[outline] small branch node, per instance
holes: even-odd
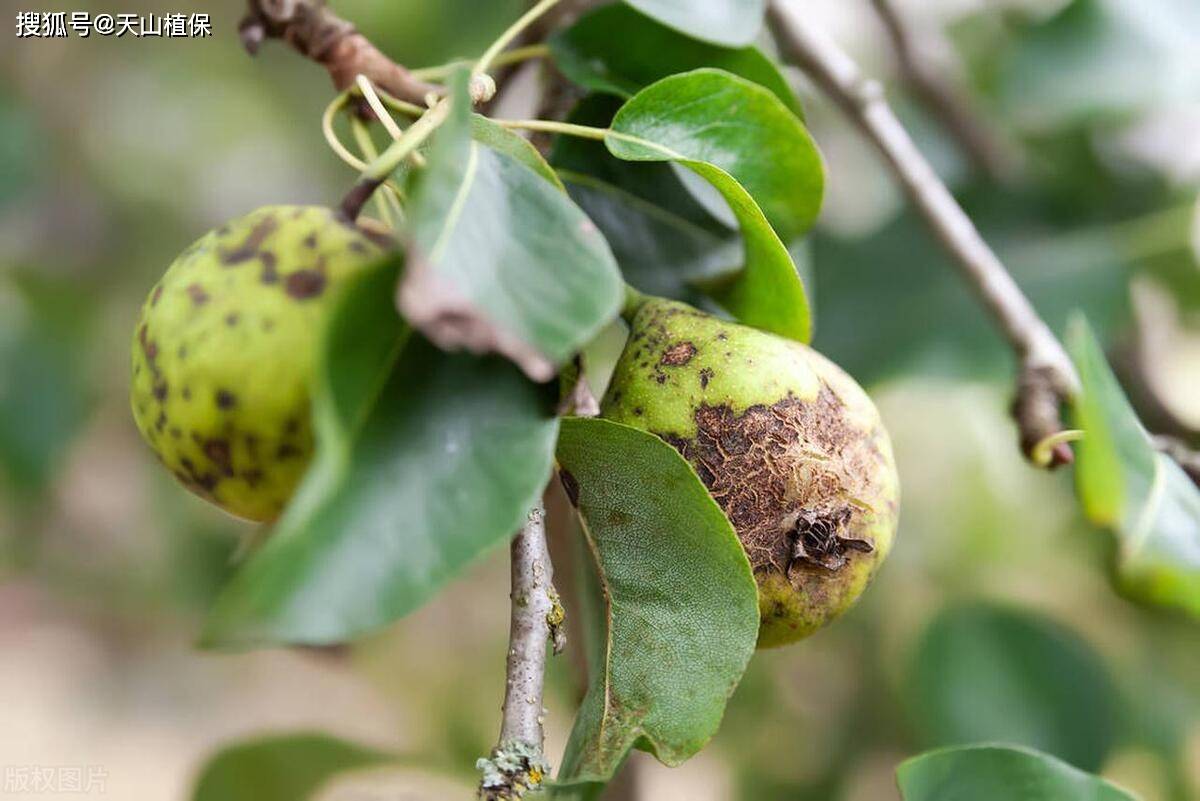
[[[1073,463],[1075,457],[1068,443],[1076,438],[1067,431],[1061,416],[1061,407],[1066,399],[1057,370],[1047,365],[1038,365],[1025,361],[1020,369],[1017,380],[1016,394],[1011,411],[1018,428],[1021,449],[1036,466],[1052,469]]]
[[[470,80],[468,89],[471,100],[474,105],[480,105],[489,101],[496,95],[497,87],[495,80],[489,74],[483,74],[473,75]]]
[[[256,56],[262,44],[266,37],[266,28],[261,19],[251,16],[247,16],[240,22],[238,30],[241,42],[245,50],[252,56]]]

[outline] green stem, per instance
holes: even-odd
[[[324,136],[329,146],[339,158],[355,169],[361,171],[367,166],[345,147],[338,138],[334,129],[334,120],[338,112],[346,106],[350,97],[349,92],[341,92],[327,107],[322,118],[322,128]]]
[[[538,119],[516,120],[492,119],[495,123],[507,128],[554,133],[601,141],[608,140],[617,140],[660,153],[664,158],[674,161],[688,161],[684,155],[655,142],[608,128],[600,128],[575,124]]]
[[[609,129],[541,119],[527,119],[513,120],[492,118],[492,122],[505,128],[553,133],[601,141],[607,138],[617,139],[657,150],[671,158],[683,159],[682,156],[653,142]],[[376,92],[385,105],[392,109],[411,116],[420,116],[427,110],[398,99],[376,88]]]
[[[360,74],[356,79],[356,83],[371,109],[392,139],[399,139],[402,135],[402,130],[391,116],[369,79]],[[368,158],[374,158],[374,155],[368,155]]]
[[[492,121],[506,128],[556,133],[601,141],[611,132],[606,129],[555,121],[530,119],[524,120],[508,120],[496,119]]]
[[[361,151],[366,158],[373,159],[377,157],[378,153],[365,123],[357,117],[352,117],[351,122],[352,133]],[[382,220],[390,228],[395,229],[395,221],[391,214],[391,210],[387,203],[386,196],[382,193],[376,193],[373,199]]]
[[[559,0],[542,0],[515,22],[497,38],[477,62],[472,70],[472,76],[485,74],[499,55],[512,41],[541,16],[559,2]]]
[[[492,61],[491,66],[503,66],[518,63],[536,58],[542,58],[550,56],[550,47],[545,44],[534,44],[516,48],[498,54]],[[473,67],[475,62],[469,59],[462,59],[435,66],[411,70],[410,74],[417,79],[428,81],[436,81],[444,79],[460,69],[469,69]]]
[[[1081,430],[1072,429],[1057,432],[1046,437],[1035,444],[1030,450],[1030,460],[1036,465],[1043,468],[1048,467],[1052,464],[1055,447],[1060,444],[1078,441],[1084,438],[1085,432]]]
[[[630,323],[640,309],[651,297],[643,294],[628,284],[625,284],[625,298],[621,313],[621,317]]]
[[[415,104],[399,99],[376,86],[376,93],[386,107],[411,117],[421,117],[428,109],[428,107]]]
[[[383,181],[439,127],[448,117],[452,102],[447,98],[443,98],[405,130],[402,136],[396,140],[376,159],[371,162],[363,172],[363,179],[375,181]]]

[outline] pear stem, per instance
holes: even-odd
[[[621,311],[621,317],[627,322],[631,322],[643,305],[650,299],[649,296],[643,294],[628,284],[625,284],[625,297],[624,304]]]

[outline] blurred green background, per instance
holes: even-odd
[[[99,767],[107,795],[127,801],[185,799],[205,758],[229,740],[267,732],[319,730],[412,755],[414,769],[372,778],[363,787],[405,789],[415,798],[470,797],[474,762],[496,738],[507,628],[507,565],[500,552],[419,613],[352,647],[334,651],[279,650],[227,656],[196,651],[191,643],[246,529],[176,487],[137,438],[127,406],[128,341],[143,294],[181,249],[209,228],[265,203],[334,203],[353,179],[324,145],[318,119],[333,92],[323,71],[273,42],[253,61],[240,50],[235,31],[242,3],[205,2],[216,35],[203,40],[16,39],[10,20],[0,62],[0,771],[35,766]],[[846,619],[800,645],[757,655],[712,747],[677,771],[637,754],[609,799],[890,801],[897,762],[933,745],[988,740],[1027,743],[1164,801],[1200,799],[1200,626],[1117,598],[1106,579],[1109,539],[1080,519],[1067,472],[1047,477],[1022,462],[1006,412],[1011,358],[866,144],[798,80],[811,126],[827,160],[829,193],[820,230],[811,241],[818,328],[816,345],[871,388],[894,439],[905,493],[899,544],[873,589]],[[1072,309],[1086,311],[1149,425],[1164,430],[1200,430],[1200,235],[1195,214],[1200,167],[1200,9],[1193,0],[944,0],[898,4],[933,44],[926,56],[964,91],[1007,157],[1003,182],[981,176],[898,76],[882,31],[866,0],[797,0],[888,85],[890,95],[929,155],[1049,320],[1059,330]],[[339,1],[332,4],[396,59],[413,67],[476,53],[518,13],[520,0]],[[551,674],[549,754],[560,754],[580,687],[572,656],[563,656]],[[108,12],[179,11],[176,5],[132,1]],[[342,787],[328,797],[369,797],[362,788]],[[6,788],[5,799],[56,797]]]

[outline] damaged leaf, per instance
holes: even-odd
[[[408,322],[445,350],[465,349],[476,354],[495,352],[510,358],[532,379],[546,382],[566,360],[617,314],[624,294],[620,275],[606,241],[589,219],[561,190],[511,154],[473,140],[464,82],[459,79],[451,116],[435,135],[427,167],[417,177],[409,213],[409,251],[407,267],[398,289],[398,306]]]
[[[674,449],[655,436],[604,419],[564,419],[557,454],[564,486],[577,508],[599,586],[598,603],[587,621],[590,686],[576,718],[558,779],[559,786],[607,782],[632,747],[645,748],[667,765],[679,765],[703,747],[716,731],[727,703],[754,650],[758,632],[758,594],[749,563],[732,527],[690,466]]]
[[[1087,517],[1095,523],[1111,530],[1117,538],[1115,573],[1122,591],[1141,601],[1176,608],[1200,617],[1200,490],[1173,459],[1157,451],[1106,362],[1103,352],[1086,322],[1078,317],[1071,326],[1067,341],[1081,378],[1082,390],[1072,407],[1073,425],[1086,433],[1077,446],[1076,490]]]

